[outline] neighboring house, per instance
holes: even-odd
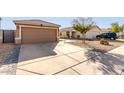
[[[60,37],[63,38],[83,38],[82,34],[78,31],[74,30],[72,27],[66,27],[68,28],[64,28],[60,29]],[[86,38],[89,39],[94,39],[97,37],[95,36],[101,33],[101,29],[97,26],[94,26],[93,28],[86,33]]]
[[[107,28],[101,28],[101,33],[106,33],[111,32],[111,30]]]
[[[16,26],[15,37],[15,42],[16,44],[20,44],[23,43],[21,44],[28,43],[35,43],[50,42],[54,42],[59,40],[59,29],[60,25],[51,23],[49,22],[44,21],[40,20],[16,20],[12,21],[14,22]]]

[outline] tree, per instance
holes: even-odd
[[[124,24],[122,24],[122,29],[121,27],[122,31],[120,32],[123,32],[124,30]]]
[[[75,30],[80,32],[82,34],[83,38],[83,43],[85,43],[85,36],[86,32],[90,30],[90,28],[91,30],[94,24],[95,23],[91,20],[93,19],[88,17],[88,18],[79,17],[81,18],[77,18],[73,20],[73,26],[72,26]]]
[[[121,27],[117,22],[113,23],[111,25],[111,31],[116,33],[121,32],[122,32],[124,28],[123,24]]]

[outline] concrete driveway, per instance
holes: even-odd
[[[34,44],[22,45],[20,51],[19,60],[16,73],[18,75],[71,75],[90,74],[119,74],[124,65],[124,60],[119,59],[123,57],[124,57],[123,55],[120,56],[116,55],[116,56],[111,54],[114,52],[106,53],[108,54],[103,54],[99,52],[92,51],[92,49],[88,48],[83,48],[66,43],[62,42],[58,43],[54,43],[38,44]]]

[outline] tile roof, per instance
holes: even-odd
[[[49,26],[56,27],[60,27],[60,25],[49,22],[48,22],[41,20],[34,19],[32,20],[14,20],[12,21],[16,24],[21,24],[34,25],[38,25]]]
[[[105,33],[112,31],[106,28],[101,28],[102,32]]]
[[[77,31],[72,28],[74,27],[68,27],[60,29],[60,31]],[[98,28],[100,30],[101,30],[98,26],[94,25],[96,26],[92,26]]]
[[[60,29],[60,31],[76,31],[71,27],[68,27]]]

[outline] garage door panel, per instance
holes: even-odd
[[[40,43],[45,42],[52,42],[57,40],[57,30],[56,29],[52,29],[38,28],[33,28],[23,27],[22,30],[22,43],[38,43],[42,42]]]

